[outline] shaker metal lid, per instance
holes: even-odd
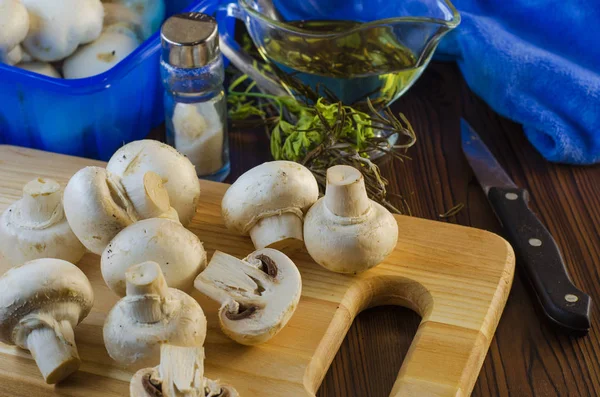
[[[161,29],[161,39],[163,55],[163,59],[170,64],[177,67],[186,68],[192,68],[204,66],[220,55],[217,24],[216,20],[212,17],[205,14],[194,12],[176,14],[165,21]]]

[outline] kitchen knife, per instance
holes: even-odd
[[[545,313],[554,322],[569,330],[578,331],[588,331],[590,327],[590,316],[591,298],[585,293],[574,286],[569,276],[559,249],[552,236],[528,206],[529,196],[528,191],[517,187],[476,133],[465,120],[461,118],[462,149],[477,179],[502,225],[507,238],[514,248],[519,266],[522,266]]]

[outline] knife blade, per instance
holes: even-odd
[[[586,332],[590,329],[591,298],[575,286],[570,278],[558,246],[550,233],[528,206],[529,194],[527,190],[517,187],[478,135],[465,120],[461,118],[462,149],[475,175],[496,215],[503,227],[506,237],[513,247],[517,257],[517,263],[521,266],[535,293],[541,306],[547,317],[567,330]]]

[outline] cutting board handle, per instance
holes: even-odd
[[[305,385],[312,395],[316,392],[326,372],[354,319],[360,312],[369,308],[384,305],[396,305],[409,308],[421,316],[422,320],[394,384],[390,397],[466,396],[475,382],[489,343],[483,334],[475,330],[433,321],[436,316],[436,303],[431,293],[420,283],[409,278],[391,275],[367,277],[358,280],[346,293],[306,372]]]

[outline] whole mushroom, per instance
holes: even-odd
[[[103,278],[111,290],[121,297],[126,295],[126,272],[129,267],[135,264],[151,260],[158,263],[169,286],[188,292],[193,290],[194,280],[198,273],[206,267],[207,257],[202,244],[196,235],[185,228],[179,223],[169,219],[152,218],[140,221],[127,227],[117,234],[108,245],[102,254],[101,261],[101,267]]]
[[[7,63],[12,65],[21,61],[21,50],[19,45],[25,38],[29,29],[29,17],[27,10],[19,0],[0,0],[0,63]]]
[[[31,181],[24,186],[22,198],[14,203],[4,211],[0,217],[0,263],[6,263],[12,265],[20,264],[34,259],[45,258],[56,258],[65,260],[76,264],[86,252],[85,248],[77,238],[71,229],[64,214],[60,186],[55,180],[38,178]]]
[[[98,39],[89,44],[79,47],[73,54],[66,58],[63,64],[63,74],[66,79],[72,79],[83,78],[100,74],[112,68],[137,48],[140,44],[135,33],[129,27],[124,24],[116,24],[106,27]]]
[[[238,343],[246,345],[254,345],[266,342],[278,333],[287,323],[294,313],[300,298],[302,286],[300,273],[293,262],[284,254],[274,249],[266,248],[255,251],[246,258],[241,260],[217,250],[206,268],[195,280],[195,288],[213,300],[220,302],[219,317],[221,328],[225,334]]]
[[[100,167],[85,167],[72,176],[65,189],[64,196],[64,207],[66,217],[74,233],[89,251],[100,255],[113,237],[125,227],[141,219],[163,216],[170,217],[175,215],[170,208],[168,194],[163,186],[161,178],[154,173],[136,174],[120,178]]]
[[[206,319],[200,305],[190,296],[179,290],[168,287],[158,264],[154,262],[145,262],[132,266],[127,272],[127,296],[121,299],[108,314],[103,329],[104,342],[109,355],[119,363],[127,366],[140,365],[159,362],[160,345],[166,343],[182,346],[202,346],[206,336]]]
[[[301,245],[303,238],[303,218],[305,213],[318,199],[318,184],[311,172],[305,167],[297,163],[288,161],[275,161],[264,163],[244,173],[227,191],[222,200],[222,214],[227,228],[245,235],[249,234],[256,249],[267,247],[281,249]]]
[[[187,158],[170,146],[154,140],[141,140],[129,143],[120,148],[111,158],[107,165],[107,170],[111,173],[121,177],[139,175],[151,171],[159,175],[163,180],[172,206],[178,214],[180,222],[185,226],[189,224],[195,213],[200,194],[200,184],[194,166]]]
[[[146,39],[159,29],[165,17],[165,0],[110,0],[107,5],[121,5],[138,14],[140,19],[140,31],[142,40]]]
[[[127,26],[131,31],[135,32],[138,39],[142,40],[142,21],[141,17],[138,13],[122,4],[116,3],[103,2],[104,12],[104,26],[110,26],[116,24]]]
[[[130,384],[130,397],[155,397],[159,395],[165,397],[239,397],[237,391],[232,387],[204,377],[204,347],[185,347],[163,344],[160,353],[160,365],[153,368],[145,368],[138,371],[132,378]]]
[[[21,0],[22,4],[26,7],[30,18],[30,28],[23,45],[29,54],[38,60],[49,62],[62,60],[73,53],[79,45],[91,42],[99,37],[103,26],[103,8],[100,0]]]
[[[81,270],[71,263],[57,259],[44,258],[31,261],[11,269],[0,278],[0,342],[11,344],[30,351],[46,382],[52,384],[61,381],[79,368],[80,360],[75,342],[73,328],[85,318],[91,310],[94,299],[93,291],[89,281]]]
[[[355,274],[369,269],[381,263],[395,248],[398,237],[398,225],[393,215],[385,208],[367,197],[363,176],[360,171],[350,166],[340,165],[327,169],[326,194],[307,213],[304,225],[305,244],[309,254],[320,265],[335,272]]]

